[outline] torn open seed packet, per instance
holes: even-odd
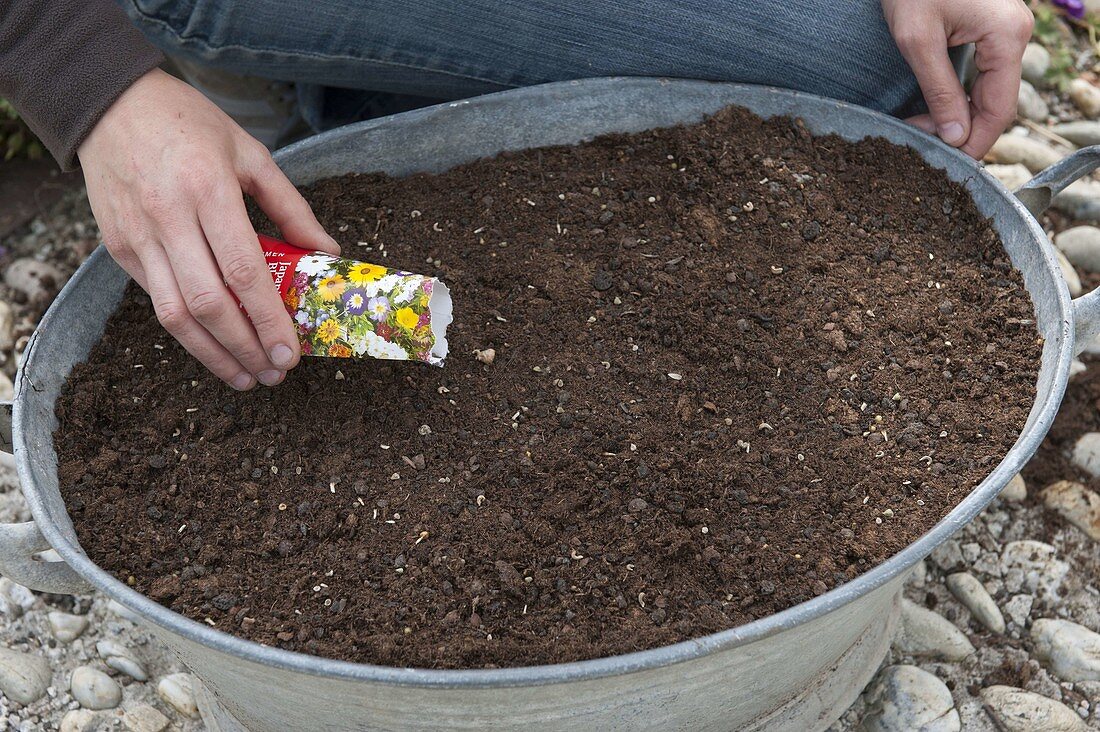
[[[305,250],[272,238],[259,236],[270,272],[297,330],[303,355],[312,356],[420,361],[442,366],[448,350],[446,330],[452,319],[452,305],[448,287],[436,278],[388,268],[380,265],[337,257],[321,252]]]

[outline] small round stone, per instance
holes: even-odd
[[[58,611],[50,611],[47,616],[48,622],[55,638],[62,643],[70,643],[83,634],[88,627],[89,621],[86,616],[70,614]]]
[[[44,657],[0,647],[0,691],[10,700],[26,705],[36,701],[46,694],[52,675],[48,662]]]
[[[198,715],[198,709],[194,693],[194,681],[191,675],[187,673],[174,673],[161,679],[157,687],[157,692],[161,699],[182,714],[195,719]]]
[[[70,680],[70,693],[84,709],[97,710],[112,709],[118,706],[122,697],[122,691],[118,683],[106,674],[99,670],[89,666],[80,666],[73,671]]]

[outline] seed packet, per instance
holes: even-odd
[[[312,356],[420,361],[441,366],[448,352],[446,330],[452,319],[452,305],[448,287],[436,278],[298,248],[276,239],[259,236],[270,272],[297,330],[303,355]]]

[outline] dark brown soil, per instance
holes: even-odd
[[[1032,403],[1040,351],[1030,303],[991,229],[960,187],[888,142],[813,138],[789,118],[763,122],[743,111],[728,110],[701,124],[516,154],[399,181],[371,174],[321,182],[306,194],[350,255],[441,276],[452,288],[457,309],[447,366],[310,359],[279,388],[236,395],[205,373],[159,327],[144,295],[131,295],[85,366],[76,368],[58,408],[62,487],[83,546],[99,565],[180,613],[265,644],[349,660],[431,668],[508,666],[576,660],[645,649],[726,629],[792,606],[861,574],[926,531],[978,482],[1010,448]],[[496,359],[485,365],[473,353],[491,347]]]

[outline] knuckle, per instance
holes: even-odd
[[[170,198],[165,192],[155,187],[144,187],[139,194],[139,204],[148,217],[154,220],[158,220],[162,218],[171,211]]]
[[[912,53],[921,50],[927,42],[925,35],[917,31],[908,29],[898,30],[894,40],[900,51],[904,54]]]
[[[188,312],[201,322],[207,323],[217,321],[225,312],[226,308],[225,295],[208,289],[203,289],[187,295],[186,307]]]
[[[930,109],[939,109],[950,106],[957,101],[958,96],[954,90],[945,86],[935,85],[928,88],[923,91],[924,98]]]
[[[176,333],[181,331],[190,319],[191,315],[183,304],[174,300],[154,300],[154,308],[158,320],[163,327],[171,333]]]
[[[235,293],[250,290],[258,283],[261,274],[266,275],[266,270],[262,271],[253,261],[241,258],[230,260],[223,269],[223,275],[226,283]]]

